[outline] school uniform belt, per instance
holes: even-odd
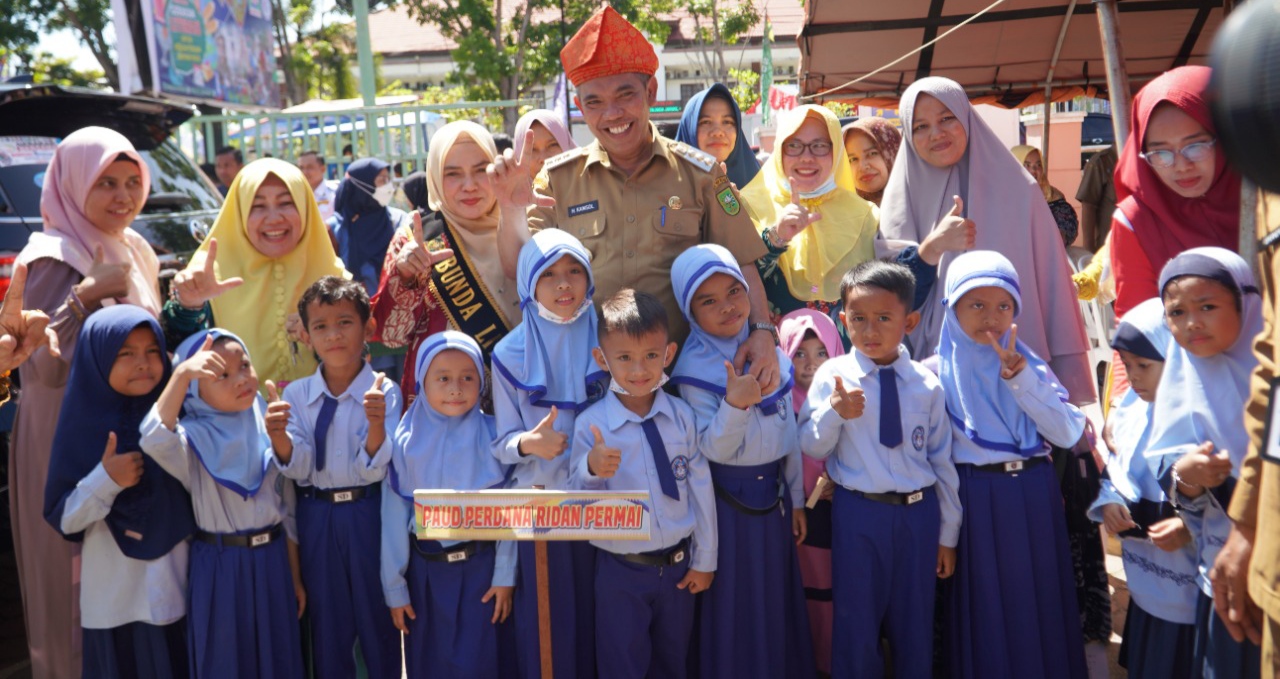
[[[685,538],[675,545],[667,549],[650,552],[629,554],[611,553],[622,560],[642,565],[658,567],[678,564],[684,562],[688,557],[689,539]]]
[[[302,498],[322,500],[336,504],[347,503],[366,498],[375,498],[380,496],[380,484],[376,483],[357,487],[324,489],[311,486],[297,486],[297,495]]]
[[[283,524],[277,524],[261,531],[247,534],[215,533],[197,530],[194,536],[196,540],[212,545],[224,547],[232,547],[255,548],[265,546],[280,539],[284,534]]]
[[[925,500],[925,492],[933,487],[931,486],[907,493],[891,492],[877,493],[873,493],[850,489],[846,489],[855,496],[881,503],[891,505],[912,505]]]
[[[410,538],[416,552],[427,561],[449,563],[464,562],[478,554],[494,549],[494,541],[471,541],[450,546],[439,551],[428,551],[423,548],[421,543],[426,541],[420,541],[411,533]]]
[[[1049,461],[1048,456],[1038,456],[1022,460],[1000,463],[996,463],[980,465],[974,464],[956,465],[959,466],[967,466],[979,471],[1013,474],[1029,470],[1033,468]]]

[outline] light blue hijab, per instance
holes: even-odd
[[[1176,343],[1171,345],[1157,393],[1151,442],[1147,449],[1147,457],[1156,458],[1157,474],[1162,477],[1178,458],[1205,442],[1212,441],[1216,453],[1227,450],[1233,466],[1232,475],[1237,477],[1250,440],[1243,421],[1245,405],[1249,399],[1250,374],[1258,363],[1251,346],[1263,327],[1262,302],[1250,267],[1238,254],[1222,248],[1202,247],[1185,251],[1167,263],[1160,275],[1159,288],[1162,294],[1169,282],[1179,277],[1193,275],[1214,279],[1239,293],[1241,301],[1241,329],[1235,341],[1224,353],[1204,358],[1195,357]]]
[[[938,348],[941,381],[950,418],[973,442],[986,449],[1033,457],[1048,451],[1033,420],[1018,404],[1006,380],[1001,378],[1002,367],[999,356],[989,344],[973,340],[961,328],[954,307],[965,294],[979,287],[997,287],[1009,293],[1015,302],[1015,318],[1022,312],[1022,300],[1018,273],[1007,258],[995,251],[971,251],[956,257],[948,267],[943,303],[945,311]],[[1016,348],[1027,360],[1026,370],[1033,370],[1056,387],[1059,396],[1065,403],[1067,394],[1047,364],[1019,339]],[[1003,347],[1009,339],[1007,331],[998,341]]]
[[[1158,502],[1164,500],[1164,493],[1147,463],[1145,452],[1151,431],[1152,416],[1155,405],[1142,400],[1133,389],[1129,387],[1108,415],[1112,440],[1116,447],[1107,466],[1125,473],[1112,473],[1109,478],[1113,486],[1126,500],[1133,502],[1142,499]],[[1131,309],[1120,321],[1111,348],[1130,352],[1151,360],[1164,361],[1173,343],[1173,339],[1164,319],[1164,307],[1160,298],[1152,298]]]
[[[744,289],[749,289],[737,261],[726,248],[715,244],[700,244],[684,251],[673,263],[671,273],[673,287],[681,310],[690,325],[690,334],[673,371],[671,382],[678,385],[687,384],[724,396],[726,392],[725,360],[732,363],[739,347],[747,340],[750,330],[747,323],[734,338],[719,337],[705,332],[693,318],[690,307],[693,298],[701,284],[716,273],[728,274],[740,282]],[[790,392],[794,383],[794,370],[788,356],[779,349],[777,353],[780,374],[784,377],[776,391],[765,396],[757,407],[771,415]]]
[[[533,235],[520,251],[517,272],[517,286],[523,321],[495,345],[491,364],[517,389],[527,392],[533,405],[546,408],[553,406],[576,413],[604,395],[609,375],[595,364],[592,349],[598,346],[597,320],[592,301],[595,290],[589,251],[574,237],[561,229],[545,229]],[[571,256],[583,265],[588,274],[588,289],[578,316],[568,324],[544,318],[535,297],[536,285],[543,272],[565,256]]]
[[[391,487],[401,497],[412,500],[414,489],[454,489],[465,490],[488,489],[502,484],[506,480],[503,465],[490,453],[496,435],[494,418],[481,412],[478,402],[466,415],[455,417],[442,415],[428,404],[423,383],[433,359],[445,350],[460,350],[474,361],[480,380],[480,391],[484,388],[484,363],[481,348],[471,337],[461,332],[446,330],[424,339],[417,353],[415,381],[417,397],[397,427],[394,436],[389,478]]]
[[[267,469],[273,462],[274,452],[265,428],[265,403],[261,396],[257,396],[252,407],[241,412],[226,412],[214,409],[199,396],[199,380],[193,380],[188,388],[180,421],[188,445],[205,469],[216,482],[247,499],[259,492]],[[215,341],[221,338],[228,338],[244,346],[243,340],[228,331],[216,328],[195,333],[178,346],[175,353],[175,363],[185,361],[200,351],[206,337],[212,336]]]

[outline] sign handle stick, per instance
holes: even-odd
[[[535,564],[538,616],[540,659],[541,679],[553,679],[553,665],[548,565],[547,542],[539,539],[535,544]],[[534,489],[545,489],[543,485],[534,485]]]

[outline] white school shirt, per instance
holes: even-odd
[[[338,181],[322,180],[319,186],[314,188],[313,191],[322,222],[327,223],[329,219],[333,216],[335,210],[336,190]]]
[[[899,347],[899,355],[892,365],[896,379],[900,407],[903,442],[899,447],[889,448],[880,443],[880,366],[859,352],[832,358],[820,366],[814,377],[800,415],[799,432],[801,449],[807,456],[826,461],[826,469],[832,481],[846,488],[869,493],[908,493],[930,486],[935,486],[941,510],[940,544],[949,548],[957,545],[962,513],[958,492],[959,478],[951,457],[952,425],[946,411],[944,394],[938,378],[922,365],[911,360],[905,347]],[[835,376],[840,376],[846,389],[862,388],[866,399],[863,413],[856,419],[846,420],[830,406]]]
[[[571,488],[580,490],[647,491],[650,496],[650,539],[646,541],[591,541],[597,548],[616,554],[634,554],[671,548],[687,537],[691,537],[690,568],[704,572],[716,571],[718,552],[715,502],[709,467],[697,444],[696,418],[689,405],[659,390],[648,417],[642,417],[626,408],[612,391],[577,417],[572,441]],[[654,455],[643,432],[641,422],[651,418],[655,420],[675,478],[680,498],[673,499],[664,494],[656,471]],[[591,474],[588,463],[589,452],[595,443],[591,425],[600,429],[605,444],[621,450],[621,463],[615,475],[606,479]]]
[[[730,405],[719,394],[688,384],[680,384],[679,389],[680,395],[692,408],[697,418],[699,449],[709,462],[737,466],[761,465],[783,459],[782,474],[794,509],[802,509],[804,505],[803,467],[795,417],[790,393],[778,400],[776,413],[766,415],[758,406],[752,406],[743,410]],[[722,365],[714,368],[722,371]]]
[[[187,577],[189,545],[184,539],[166,554],[154,560],[133,559],[123,554],[105,521],[117,496],[124,490],[112,480],[100,462],[77,486],[67,498],[60,523],[63,533],[85,532],[80,554],[82,562],[80,589],[81,625],[87,629],[109,629],[137,622],[160,626],[176,622],[186,614]]]
[[[1059,389],[1066,390],[1047,378],[1053,373],[1043,373],[1028,365],[1016,376],[1006,381],[1020,409],[1032,418],[1042,438],[1048,443],[1067,448],[1074,446],[1083,434],[1086,418],[1082,411],[1059,396]],[[969,439],[962,426],[952,421],[953,433],[952,447],[954,463],[981,465],[1019,461],[1024,461],[1029,458],[1012,452],[990,450]],[[1048,456],[1050,450],[1047,444],[1043,451],[1030,457]]]
[[[293,489],[281,473],[269,443],[261,453],[265,472],[259,492],[247,498],[219,484],[205,469],[203,464],[188,446],[179,420],[177,431],[169,430],[160,420],[157,409],[153,406],[142,423],[141,449],[163,468],[187,487],[192,497],[195,520],[201,530],[213,533],[233,533],[267,528],[283,522],[289,540],[297,541],[296,525],[292,517]]]
[[[547,490],[565,490],[569,482],[569,448],[551,461],[532,455],[521,455],[518,448],[520,436],[536,427],[550,412],[550,408],[534,405],[529,398],[529,392],[518,389],[507,380],[499,370],[492,370],[492,394],[497,435],[492,452],[501,464],[514,466],[511,488],[523,489],[541,485]],[[554,429],[572,438],[577,414],[565,408],[558,408]]]
[[[372,388],[377,378],[367,362],[343,394],[335,395],[330,392],[322,374],[322,364],[313,375],[291,382],[281,396],[291,407],[287,431],[294,447],[290,464],[282,468],[284,474],[302,486],[312,486],[323,489],[358,487],[381,482],[386,475],[391,456],[392,440],[402,412],[402,401],[399,387],[390,379],[384,379],[382,390],[385,400],[384,441],[372,457],[365,450],[369,427],[363,404],[364,394]],[[324,470],[315,470],[315,427],[325,396],[337,398],[338,404],[326,436],[326,464]]]

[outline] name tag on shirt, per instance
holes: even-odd
[[[1264,444],[1261,448],[1261,456],[1269,462],[1280,463],[1280,410],[1276,404],[1277,390],[1280,385],[1280,377],[1272,380],[1271,385],[1264,439]]]
[[[599,210],[599,200],[595,200],[586,203],[570,206],[568,209],[568,215],[571,217],[589,213]]]

